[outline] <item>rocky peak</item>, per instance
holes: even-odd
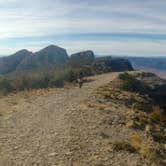
[[[72,53],[70,60],[70,64],[74,65],[75,66],[79,66],[90,65],[94,62],[95,58],[93,51],[89,50],[81,52],[73,54]]]

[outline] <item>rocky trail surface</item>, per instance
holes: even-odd
[[[1,97],[0,102],[0,166],[27,166],[31,165],[38,166],[61,166],[98,165],[98,164],[90,160],[97,161],[98,151],[96,151],[97,142],[94,143],[95,133],[99,126],[95,126],[97,119],[92,113],[84,115],[84,112],[79,112],[80,109],[87,109],[83,102],[88,99],[94,89],[111,81],[116,76],[116,72],[111,74],[105,74],[92,77],[90,81],[84,84],[82,90],[77,87],[68,87],[60,89],[42,90],[27,92],[21,92],[17,94],[13,94],[5,97]],[[93,123],[93,118],[94,120],[94,126]]]
[[[144,103],[144,97],[149,97],[115,88],[119,84],[118,79],[118,73],[108,73],[87,78],[81,90],[78,86],[68,85],[60,89],[51,89],[27,91],[9,95],[0,98],[0,166],[164,166],[166,162],[165,149],[165,137],[163,134],[163,128],[160,123],[155,123],[150,119],[151,115],[141,111],[139,107],[137,109],[136,104],[140,103]],[[147,133],[145,129],[149,126],[154,129]],[[157,133],[158,138],[155,142],[153,134]],[[140,74],[134,72],[130,74]]]

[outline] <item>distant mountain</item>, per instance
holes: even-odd
[[[79,68],[86,69],[94,71],[101,73],[105,72],[118,71],[122,71],[133,70],[133,68],[129,60],[128,60],[124,58],[116,58],[116,59],[109,56],[105,57],[95,57],[94,53],[90,50],[77,53],[73,54],[69,57],[65,49],[54,45],[51,45],[37,52],[33,53],[27,50],[21,50],[12,55],[5,57],[0,58],[0,74],[6,74],[11,73],[17,71],[30,70],[28,71],[39,69],[49,69],[55,66],[61,65],[65,65],[74,68]]]
[[[35,53],[31,56],[29,56],[23,59],[23,61],[17,66],[17,70],[24,70],[38,68],[45,66],[44,67],[55,65],[59,65],[63,64],[67,62],[69,58],[67,53],[65,49],[59,47],[57,46],[51,45]]]
[[[159,58],[155,57],[156,58],[148,57],[127,57],[131,62],[134,67],[138,69],[146,68],[149,69],[163,70],[163,71],[165,70],[166,72],[166,58],[164,57],[157,57]]]
[[[5,57],[1,57],[0,60],[0,74],[5,74],[18,70],[24,70],[33,69],[55,65],[59,65],[63,64],[67,62],[69,58],[67,53],[65,49],[64,49],[57,46],[51,45],[35,53],[33,53],[27,50],[21,50],[12,55]]]
[[[30,52],[27,50],[21,50],[19,51],[14,54],[9,56],[3,57],[0,58],[0,74],[3,74],[11,72],[15,70],[16,70],[17,66],[21,63],[21,61],[27,57],[32,56],[32,52]]]

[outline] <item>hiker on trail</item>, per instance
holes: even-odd
[[[82,88],[83,83],[83,79],[79,78],[78,79],[79,88]]]
[[[79,88],[82,88],[83,84],[83,73],[82,70],[79,74],[78,80],[77,81],[79,85]]]

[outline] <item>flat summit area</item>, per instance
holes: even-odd
[[[58,89],[50,90],[41,90],[29,92],[23,92],[16,94],[11,95],[0,99],[0,115],[1,113],[0,122],[0,144],[1,142],[0,151],[0,165],[6,166],[13,165],[11,166],[18,165],[16,166],[27,165],[71,165],[78,161],[82,162],[81,159],[84,155],[84,150],[78,150],[78,149],[82,147],[80,146],[86,146],[86,139],[83,145],[80,144],[80,139],[83,139],[82,135],[85,131],[85,126],[81,127],[80,123],[84,123],[84,116],[79,113],[80,105],[84,100],[88,100],[88,96],[91,94],[94,89],[112,80],[116,74],[104,74],[102,75],[93,77],[91,82],[85,83],[82,89],[75,87]],[[79,151],[81,156],[77,153]]]
[[[85,166],[89,165],[100,166],[105,165],[122,166],[139,166],[158,165],[157,163],[153,162],[137,153],[133,147],[128,143],[133,136],[136,148],[140,146],[140,138],[147,146],[146,139],[144,130],[136,130],[131,127],[133,122],[128,119],[128,115],[134,116],[133,109],[129,106],[125,105],[126,101],[141,99],[137,96],[133,97],[128,95],[127,92],[122,93],[118,90],[114,92],[108,85],[118,76],[118,73],[109,73],[86,78],[88,79],[81,90],[77,86],[69,85],[63,88],[57,89],[34,90],[21,92],[3,97],[0,100],[0,165],[5,166],[25,166],[29,165],[52,166]],[[95,94],[99,93],[105,96],[105,98],[100,98]],[[140,151],[144,156],[147,152],[145,151]],[[138,115],[143,117],[146,115],[142,114]],[[125,98],[125,103],[122,102]]]

